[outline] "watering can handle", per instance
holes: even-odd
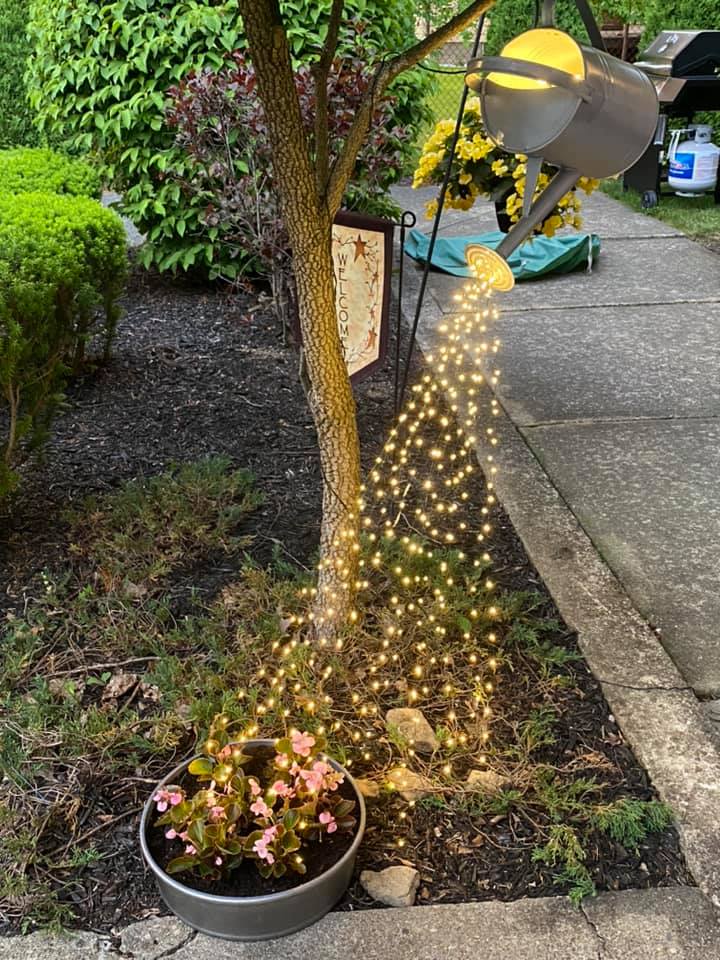
[[[472,59],[468,62],[466,72],[466,83],[473,89],[479,92],[479,83],[471,83],[471,78],[479,74],[498,73],[513,75],[518,75],[545,82],[549,85],[561,87],[568,90],[586,102],[590,102],[592,98],[592,92],[589,86],[581,79],[576,77],[569,73],[552,67],[526,60],[499,56],[490,56]]]

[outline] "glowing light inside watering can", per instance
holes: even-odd
[[[566,33],[553,27],[542,27],[525,32],[508,43],[499,55],[473,59],[467,64],[466,84],[479,95],[482,117],[489,139],[506,152],[528,155],[523,214],[495,251],[473,245],[466,252],[466,259],[477,274],[495,277],[501,289],[510,289],[508,257],[528,237],[583,175],[595,178],[613,177],[630,167],[644,153],[656,130],[659,104],[653,84],[643,72],[597,48],[580,45]],[[557,167],[557,172],[544,191],[535,197],[538,178],[543,162]]]

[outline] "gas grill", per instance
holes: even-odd
[[[686,31],[662,31],[634,64],[649,76],[656,88],[661,112],[655,138],[643,156],[624,175],[624,186],[642,193],[643,206],[650,207],[656,205],[660,196],[661,170],[661,156],[669,117],[680,117],[692,122],[695,113],[701,111],[720,111],[720,30]],[[720,178],[715,193],[715,201],[720,204]]]

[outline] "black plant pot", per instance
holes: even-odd
[[[495,200],[494,205],[499,230],[505,233],[508,233],[512,225],[512,221],[506,211],[506,196],[498,200]]]

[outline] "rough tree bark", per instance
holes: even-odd
[[[380,97],[389,83],[404,70],[422,60],[491,5],[492,0],[475,0],[444,26],[397,57],[380,64],[339,156],[330,162],[327,140],[327,77],[335,54],[344,0],[333,0],[325,42],[315,69],[317,115],[315,125],[315,153],[311,154],[295,89],[290,52],[278,0],[238,0],[273,151],[274,171],[291,245],[306,370],[310,385],[308,398],[318,437],[323,483],[321,557],[315,611],[316,632],[321,640],[331,640],[351,613],[358,568],[358,503],[360,492],[360,454],[354,403],[337,326],[331,244],[332,224],[346,190],[360,148],[369,130],[376,97]]]

